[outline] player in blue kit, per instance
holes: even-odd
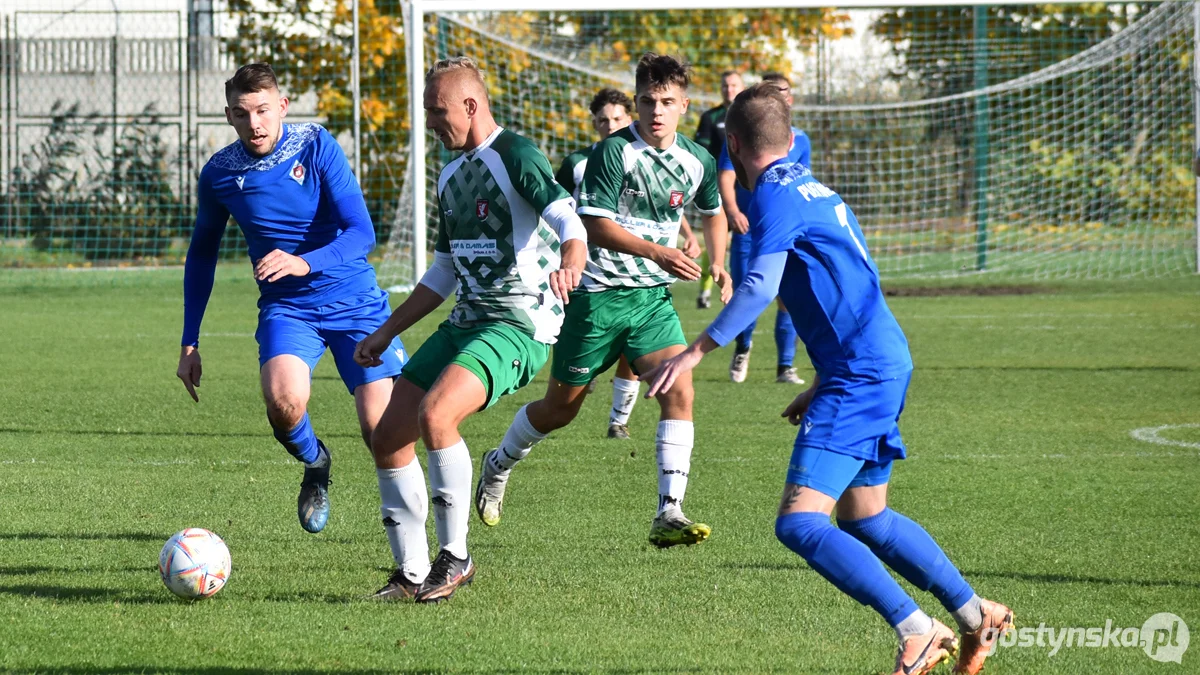
[[[740,184],[754,187],[747,212],[752,240],[749,270],[731,301],[706,331],[685,351],[642,376],[652,382],[647,396],[669,390],[676,377],[694,368],[706,353],[728,343],[778,295],[790,310],[817,374],[817,381],[786,408],[783,415],[801,428],[794,446],[775,535],[841,591],[876,610],[896,631],[900,644],[893,671],[898,675],[925,674],[959,650],[955,672],[977,674],[997,638],[1013,626],[1013,612],[1003,605],[980,598],[922,526],[887,507],[887,490],[893,462],[907,456],[897,425],[913,367],[906,340],[881,293],[877,270],[853,213],[836,193],[815,180],[807,167],[786,157],[792,140],[787,105],[776,88],[764,82],[738,96],[726,117],[727,145]],[[933,593],[958,623],[961,645],[950,628],[925,614],[884,568],[885,563],[916,587]],[[838,528],[829,522],[836,506]]]
[[[718,181],[724,206],[732,234],[729,271],[735,287],[741,283],[745,276],[750,257],[751,239],[748,232],[749,224],[745,214],[750,200],[750,192],[736,183],[734,167],[729,157],[728,150],[723,144],[718,162]],[[804,384],[793,365],[796,349],[797,333],[786,309],[780,301],[776,312],[774,334],[777,351],[776,383]],[[757,321],[753,321],[737,336],[735,350],[730,363],[730,379],[736,383],[744,382],[747,376],[753,336]],[[787,156],[789,160],[811,168],[811,143],[806,133],[792,126],[793,140]],[[772,84],[778,88],[790,108],[793,102],[790,81],[780,73],[770,72],[763,75],[762,82]]]
[[[374,231],[362,194],[343,151],[329,132],[317,124],[283,124],[289,100],[280,94],[274,72],[268,64],[243,65],[226,84],[226,117],[240,139],[214,154],[202,170],[198,186],[198,210],[184,271],[184,326],[177,374],[195,401],[201,377],[201,361],[198,346],[200,326],[212,289],[220,242],[231,215],[243,232],[260,291],[258,327],[255,336],[259,346],[260,379],[268,416],[276,438],[305,468],[298,500],[298,515],[303,529],[315,533],[324,529],[329,513],[330,458],[328,448],[317,438],[306,411],[313,369],[327,348],[331,349],[341,378],[355,399],[362,435],[367,443],[389,401],[394,377],[399,374],[407,356],[397,338],[376,367],[361,367],[352,359],[357,343],[378,328],[390,315],[387,293],[380,288],[366,255],[375,245]]]

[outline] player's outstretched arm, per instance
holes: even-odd
[[[227,210],[214,196],[208,174],[202,171],[197,190],[198,209],[194,228],[185,260],[184,277],[184,322],[181,343],[181,351],[176,373],[195,402],[199,402],[196,390],[199,386],[202,371],[198,343],[201,324],[213,288],[220,243],[230,215]]]
[[[608,217],[583,215],[582,219],[588,234],[588,240],[596,246],[652,260],[663,269],[676,277],[690,281],[698,279],[700,275],[700,267],[680,250],[655,244],[630,233]]]
[[[435,252],[435,262],[427,271],[408,298],[395,309],[391,315],[378,329],[358,343],[354,355],[355,362],[364,367],[374,367],[382,364],[380,356],[389,346],[392,340],[433,311],[454,291],[458,284],[450,253]]]
[[[674,357],[666,360],[648,371],[639,375],[639,380],[651,383],[645,397],[650,398],[669,391],[679,376],[694,369],[700,362],[705,354],[720,347],[707,333],[702,333],[687,349]]]
[[[746,278],[737,290],[732,299],[708,328],[683,352],[641,375],[638,379],[651,383],[646,397],[651,397],[669,390],[678,377],[698,365],[705,354],[729,343],[767,308],[777,295],[788,253],[786,251],[758,256],[752,259]]]

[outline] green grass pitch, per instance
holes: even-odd
[[[658,551],[645,541],[655,501],[655,402],[640,400],[631,421],[632,442],[605,440],[609,377],[575,423],[536,448],[513,476],[502,525],[486,529],[472,516],[470,542],[479,570],[474,584],[440,607],[367,601],[392,565],[379,519],[376,480],[347,395],[328,356],[316,371],[311,416],[335,454],[332,518],[324,534],[306,535],[296,523],[295,499],[301,472],[271,438],[257,385],[254,286],[242,266],[222,271],[204,324],[202,401],[193,404],[174,375],[182,310],[178,272],[132,273],[108,283],[12,283],[0,298],[0,673],[521,673],[877,673],[890,669],[895,637],[880,618],[835,590],[773,538],[774,517],[794,433],[777,415],[798,389],[774,383],[770,312],[760,323],[748,384],[727,382],[728,350],[711,355],[697,371],[697,441],[686,505],[689,515],[714,526],[712,540],[694,548]],[[894,470],[891,505],[925,525],[980,593],[1014,607],[1019,627],[1139,626],[1154,613],[1171,611],[1200,632],[1200,427],[1177,427],[1157,435],[1177,445],[1151,444],[1130,436],[1138,428],[1200,424],[1200,278],[1165,281],[1068,284],[1027,295],[893,297],[889,301],[909,338],[917,367],[901,426],[911,455]],[[155,568],[159,547],[172,533],[190,525],[213,529],[227,540],[234,560],[231,581],[213,600],[180,602],[161,585]],[[1179,664],[1154,662],[1139,648],[1009,648],[992,658],[988,673],[1200,673],[1200,645],[1193,645]],[[497,443],[518,407],[543,393],[545,371],[535,384],[463,425],[474,457]],[[693,310],[694,286],[680,285],[676,297],[687,333],[693,337],[716,313]],[[445,308],[404,337],[413,350],[445,314]],[[913,591],[925,610],[949,623],[951,619],[929,594]]]

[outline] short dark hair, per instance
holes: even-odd
[[[786,101],[776,85],[764,80],[740,93],[730,106],[725,119],[726,133],[736,135],[740,142],[751,152],[761,152],[769,150],[781,150],[786,153],[792,141],[790,112]]]
[[[741,72],[734,70],[727,70],[721,73],[721,79],[723,80],[728,77],[733,76],[737,76],[741,79]]]
[[[791,85],[790,80],[780,72],[776,71],[770,71],[762,75],[761,82],[784,82],[790,89]]]
[[[273,89],[278,89],[278,81],[275,73],[270,65],[266,63],[252,63],[240,67],[235,73],[233,77],[225,81],[225,94],[227,101],[233,96]]]
[[[631,113],[634,109],[632,100],[623,92],[613,88],[604,88],[597,92],[590,103],[589,110],[593,116],[598,115],[605,105],[618,105],[623,107],[627,113]]]
[[[667,55],[661,55],[651,52],[647,52],[642,56],[637,65],[635,78],[636,88],[638,92],[676,85],[686,91],[690,83],[690,65],[680,59]]]

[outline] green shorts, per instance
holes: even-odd
[[[491,407],[501,396],[513,393],[530,382],[549,358],[549,345],[536,341],[512,325],[494,322],[468,328],[460,328],[445,320],[436,332],[425,341],[404,366],[400,375],[425,391],[429,391],[447,365],[456,364],[474,373],[484,385],[487,392],[487,401],[483,408]]]
[[[623,353],[631,365],[640,357],[673,346],[687,344],[679,318],[673,306],[671,293],[667,285],[647,288],[618,288],[590,293],[580,292],[573,293],[566,307],[565,321],[555,346],[551,375],[559,381],[574,386],[585,385],[613,365]]]

